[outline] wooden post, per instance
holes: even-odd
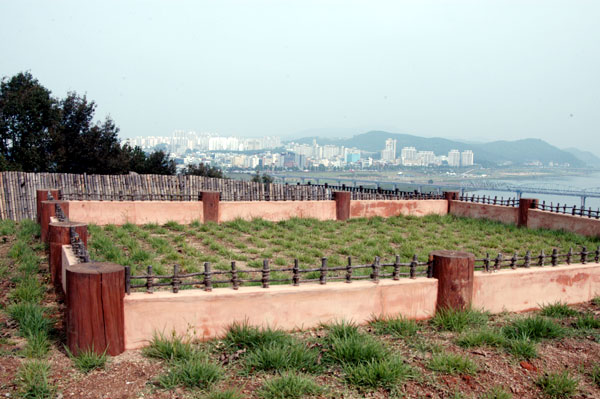
[[[470,253],[455,251],[441,250],[430,253],[430,260],[432,260],[433,273],[433,277],[438,279],[437,309],[451,308],[454,309],[465,309],[471,306],[473,294],[474,268],[474,255]]]
[[[77,354],[81,350],[93,349],[97,353],[107,353],[114,356],[124,352],[124,315],[123,300],[125,292],[124,275],[124,267],[111,263],[92,262],[69,266],[66,271],[66,294],[67,316],[66,320],[67,332],[67,344],[72,354]]]
[[[220,196],[220,192],[212,191],[202,191],[203,213],[203,219],[205,223],[211,221],[219,224],[219,210]]]
[[[341,221],[346,220],[350,218],[350,210],[351,196],[351,192],[343,191],[337,191],[333,193],[336,205],[336,220]]]
[[[449,215],[451,212],[451,205],[452,201],[457,200],[460,198],[460,192],[454,191],[445,191],[444,193],[444,197],[448,202],[448,207],[447,211]]]
[[[56,200],[50,201],[42,201],[41,217],[40,221],[41,231],[41,238],[42,242],[48,242],[48,233],[49,225],[51,218],[56,216],[56,204],[60,204],[61,207],[66,217],[68,217],[69,213],[68,205],[68,201]]]
[[[85,245],[87,245],[87,224],[75,222],[51,222],[49,225],[48,239],[49,245],[49,263],[51,280],[58,292],[63,292],[62,247],[64,245],[69,245],[71,242],[70,228],[74,228]]]
[[[42,201],[48,200],[48,192],[50,192],[55,200],[58,200],[60,195],[60,190],[56,189],[36,189],[36,219],[39,225],[41,219],[42,205]]]
[[[518,226],[527,227],[528,219],[528,215],[529,209],[536,209],[538,205],[539,201],[538,199],[521,198],[519,201]]]

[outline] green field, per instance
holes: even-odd
[[[172,222],[162,225],[150,224],[139,226],[128,224],[121,226],[89,226],[89,246],[92,259],[112,262],[131,267],[133,274],[143,272],[148,265],[152,265],[156,274],[166,274],[174,264],[180,265],[182,271],[192,272],[201,271],[205,262],[210,262],[215,270],[229,270],[231,261],[235,261],[240,270],[259,269],[264,259],[269,259],[273,268],[291,266],[297,258],[301,269],[319,267],[322,257],[326,257],[330,267],[345,265],[349,256],[354,264],[371,264],[378,255],[383,263],[394,261],[396,255],[400,256],[402,262],[409,262],[415,253],[420,261],[427,261],[429,252],[442,249],[470,251],[480,258],[489,252],[492,259],[499,251],[508,257],[517,252],[523,256],[528,249],[535,255],[544,250],[548,255],[554,247],[565,253],[571,246],[576,251],[584,246],[593,251],[600,244],[600,240],[564,232],[525,229],[489,221],[445,216],[430,215],[425,217],[362,218],[345,221],[320,221],[312,219],[294,219],[278,222],[270,222],[260,219],[249,221],[237,220],[219,225],[213,223],[182,225]]]

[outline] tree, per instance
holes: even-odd
[[[176,166],[174,161],[169,159],[165,152],[161,151],[156,151],[148,155],[144,163],[144,167],[142,171],[135,171],[139,173],[152,174],[156,174],[171,175],[175,174],[176,170]]]
[[[254,182],[263,183],[268,184],[273,183],[274,180],[273,177],[265,173],[261,176],[259,171],[257,170],[256,169],[256,174],[252,177],[251,181]]]
[[[33,172],[48,171],[51,167],[50,157],[51,149],[51,136],[55,128],[59,113],[56,100],[51,97],[50,92],[37,81],[28,71],[16,75],[9,79],[4,77],[0,83],[0,154],[2,162],[7,169]]]
[[[212,167],[203,163],[196,164],[198,165],[193,164],[189,164],[183,171],[183,175],[191,175],[208,177],[215,178],[225,178],[222,170],[216,167]]]

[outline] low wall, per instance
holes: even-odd
[[[430,214],[434,214],[443,215],[447,214],[448,204],[447,200],[355,200],[350,202],[350,217],[352,218],[381,216],[379,217],[388,217],[400,215],[423,216]]]
[[[516,270],[501,270],[494,273],[475,271],[472,307],[484,309],[493,313],[499,313],[503,311],[516,312],[524,311],[538,308],[544,304],[559,302],[573,304],[589,301],[600,293],[600,264],[573,264],[553,267],[549,266],[545,267],[520,268]]]
[[[62,245],[62,262],[61,271],[62,279],[61,277],[62,289],[63,293],[66,293],[66,271],[67,267],[79,263],[78,259],[73,252],[70,245]]]
[[[251,220],[255,218],[260,218],[271,221],[277,221],[286,220],[294,217],[303,218],[313,218],[321,220],[336,220],[336,205],[335,201],[274,201],[270,202],[266,201],[236,201],[232,202],[219,202],[219,221],[224,222],[231,221],[237,218],[247,220]]]
[[[482,204],[478,203],[452,200],[454,201],[450,201],[450,213],[457,216],[463,217],[494,220],[502,223],[518,225],[518,220],[519,208],[505,206]]]
[[[127,223],[140,224],[153,223],[163,224],[170,221],[175,221],[179,223],[187,224],[196,220],[203,221],[203,203],[198,201],[69,201],[69,218],[78,222],[91,223],[99,225],[105,225],[110,224],[121,225]]]
[[[313,328],[320,324],[343,319],[365,323],[374,316],[399,314],[412,319],[425,319],[434,315],[437,293],[437,280],[430,278],[416,278],[418,279],[382,280],[377,284],[367,281],[357,281],[350,284],[339,282],[324,285],[308,284],[297,287],[287,285],[273,286],[267,289],[259,287],[242,287],[236,291],[229,288],[219,288],[209,292],[198,290],[183,290],[176,294],[168,292],[142,293],[133,293],[124,298],[125,330],[125,349],[139,348],[147,344],[155,332],[175,332],[182,335],[193,333],[199,338],[206,339],[222,336],[231,323],[247,321],[250,325],[268,326],[289,330]]]
[[[554,213],[535,209],[530,209],[528,212],[528,227],[534,229],[541,228],[555,230],[563,230],[572,232],[578,234],[595,237],[600,236],[600,220],[585,217]]]

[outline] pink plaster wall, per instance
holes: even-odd
[[[260,218],[271,221],[277,221],[286,220],[294,217],[303,218],[313,218],[321,220],[336,220],[336,206],[335,201],[236,201],[232,202],[220,202],[219,207],[219,222],[231,221],[240,218],[246,220],[250,220],[256,218]]]
[[[414,319],[426,319],[434,314],[437,295],[437,280],[424,278],[395,280],[381,280],[378,284],[368,281],[356,281],[350,284],[337,282],[324,285],[308,284],[297,287],[286,285],[273,286],[267,289],[259,287],[242,287],[237,291],[227,288],[219,288],[209,292],[198,290],[183,290],[176,294],[168,292],[142,293],[133,293],[124,299],[126,349],[134,349],[146,345],[155,332],[175,332],[182,335],[193,333],[199,338],[206,339],[222,336],[231,323],[247,321],[252,325],[277,327],[286,330],[314,328],[320,324],[342,319],[365,323],[375,315],[401,315]]]
[[[69,201],[69,218],[78,222],[91,223],[102,225],[112,224],[121,225],[128,222],[134,224],[157,223],[161,224],[171,221],[175,221],[179,223],[187,224],[196,220],[203,221],[203,202],[193,201],[83,201]]]
[[[542,267],[520,268],[516,270],[502,270],[492,273],[479,271],[475,272],[474,281],[473,307],[487,310],[493,313],[499,313],[503,311],[516,312],[524,311],[538,308],[544,304],[559,302],[570,304],[585,302],[590,300],[600,293],[600,264],[575,264],[552,267],[550,266]]]
[[[508,224],[513,224],[517,225],[518,221],[518,216],[519,208],[496,205],[491,205],[467,202],[459,201],[451,201],[450,208],[450,213],[454,215],[462,217],[477,218],[493,220]]]
[[[443,215],[447,214],[448,204],[447,200],[353,200],[350,204],[350,218],[367,217],[376,217],[374,216],[388,217],[400,215],[424,216],[430,214],[434,214]]]
[[[600,236],[600,220],[584,217],[560,214],[533,209],[528,210],[528,220],[527,227],[535,229],[540,228],[555,230],[564,230],[583,235],[595,237]]]
[[[67,267],[79,263],[78,260],[72,250],[72,247],[69,245],[63,245],[62,248],[62,287],[63,293],[66,293],[66,271]]]

